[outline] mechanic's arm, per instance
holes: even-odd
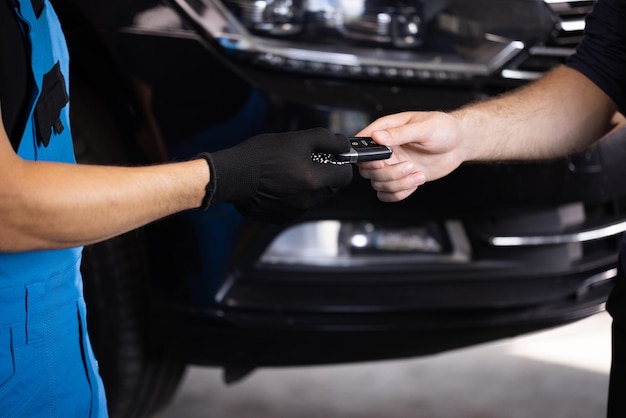
[[[4,128],[0,125],[0,247],[0,252],[5,252],[72,247],[97,242],[136,228],[163,217],[183,210],[225,202],[232,203],[241,213],[255,219],[275,223],[290,221],[308,209],[321,203],[352,180],[352,167],[314,163],[310,157],[313,152],[345,152],[350,148],[346,136],[333,134],[321,128],[295,132],[259,135],[231,148],[213,153],[192,161],[141,167],[96,166],[24,161],[13,150]]]
[[[71,247],[100,241],[128,231],[165,216],[184,210],[200,206],[209,177],[207,163],[202,159],[156,166],[136,167],[110,167],[26,161],[17,156],[10,144],[3,126],[0,132],[0,235],[0,252],[8,252]]]
[[[568,155],[588,147],[610,130],[612,118],[617,108],[614,102],[591,81],[575,70],[563,66],[551,71],[539,80],[511,93],[467,106],[451,113],[433,112],[407,112],[381,117],[358,134],[372,137],[379,143],[392,146],[394,153],[390,160],[359,164],[362,176],[370,179],[381,201],[397,201],[407,197],[426,181],[431,181],[445,176],[467,161],[542,160]]]

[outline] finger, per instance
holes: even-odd
[[[342,134],[333,134],[328,131],[324,129],[319,132],[321,133],[317,136],[312,144],[312,152],[333,153],[338,153],[347,152],[350,148],[350,142],[346,136]]]
[[[373,162],[359,164],[359,172],[363,177],[377,181],[393,181],[417,173],[417,171],[412,163],[406,161],[395,164],[386,164],[381,161]],[[382,167],[379,165],[382,163]]]
[[[418,121],[412,123],[380,130],[373,131],[370,136],[379,144],[390,146],[397,146],[409,143],[419,144],[420,143],[429,137],[432,130],[428,121]]]
[[[428,149],[431,145],[433,139],[437,138],[436,142],[441,142],[445,145],[459,136],[458,125],[458,121],[451,115],[440,112],[413,112],[411,118],[405,124],[393,126],[370,132],[375,141],[384,145],[393,146],[402,145],[411,143],[412,147],[424,148]]]
[[[412,115],[416,112],[403,112],[401,113],[393,114],[381,117],[373,122],[355,135],[358,136],[369,136],[371,137],[374,132],[384,130],[390,129],[396,127],[405,125],[411,121]]]
[[[306,144],[311,152],[332,152],[333,148],[341,141],[337,141],[337,137],[325,128],[312,128],[307,130],[293,132],[290,134],[298,134],[300,143]]]
[[[387,165],[385,161],[379,160],[375,160],[373,161],[365,162],[361,162],[356,165],[359,167],[359,170],[363,169],[364,170],[372,170],[381,169],[385,167]]]
[[[377,195],[378,199],[383,202],[397,202],[405,199],[413,193],[416,189],[411,190],[407,190],[399,192],[389,193],[391,192],[378,192]]]
[[[413,192],[418,187],[425,183],[425,179],[422,173],[413,173],[409,175],[388,181],[383,181],[375,179],[370,180],[372,187],[377,191],[395,193],[407,191]]]

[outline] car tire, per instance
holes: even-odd
[[[84,248],[81,269],[88,312],[87,316],[89,333],[106,391],[109,413],[112,418],[137,418],[151,416],[169,401],[182,378],[185,366],[158,336],[157,326],[151,321],[149,291],[149,265],[145,242],[142,232],[138,230]],[[116,120],[107,109],[106,100],[91,84],[80,78],[73,78],[72,83],[72,122],[76,156],[78,163],[101,164],[121,164],[129,162],[128,153],[120,140],[122,129],[117,128]]]

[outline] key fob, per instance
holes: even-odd
[[[349,139],[351,147],[349,151],[345,153],[340,153],[335,156],[336,160],[342,162],[356,163],[361,162],[387,159],[391,157],[392,151],[390,147],[378,144],[371,137],[350,137]]]

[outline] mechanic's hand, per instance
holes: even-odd
[[[422,184],[442,177],[450,173],[462,163],[464,154],[461,146],[462,128],[457,118],[453,115],[440,112],[404,112],[379,118],[356,135],[359,136],[370,136],[378,143],[392,147],[393,153],[391,159],[359,163],[359,171],[363,177],[371,180],[372,187],[376,190],[379,200],[390,202],[402,200],[409,196]]]
[[[302,131],[259,135],[231,148],[210,154],[211,175],[210,186],[214,191],[212,204],[227,202],[234,203],[239,212],[254,219],[276,223],[283,223],[294,219],[308,209],[321,203],[340,189],[352,181],[352,168],[350,164],[342,165],[323,164],[312,161],[311,153],[328,153],[347,152],[350,147],[348,139],[342,135],[335,135],[321,128]]]

